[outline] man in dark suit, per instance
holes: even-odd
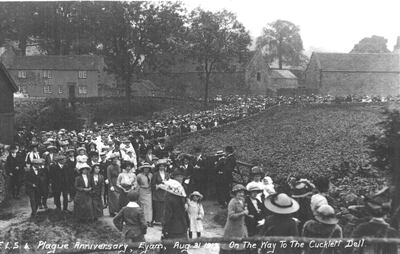
[[[236,159],[234,154],[234,150],[232,146],[228,146],[224,149],[227,155],[225,159],[223,170],[223,175],[222,186],[223,200],[225,200],[225,204],[228,204],[230,200],[230,192],[232,188],[233,180],[233,173],[236,167]]]
[[[259,233],[261,227],[265,222],[264,218],[266,217],[267,211],[265,207],[257,197],[257,195],[263,191],[260,185],[254,182],[247,185],[247,191],[249,192],[249,196],[247,196],[245,200],[247,208],[249,212],[245,219],[246,226],[250,237],[255,235]]]
[[[225,179],[224,175],[225,157],[225,153],[222,151],[218,151],[216,154],[215,168],[216,174],[216,190],[217,200],[221,207],[225,207],[227,206],[224,187]]]
[[[207,183],[206,160],[203,156],[202,153],[202,148],[200,147],[195,147],[194,149],[195,157],[193,163],[193,170],[191,178],[191,185],[190,192],[197,191],[201,192],[205,197],[207,187]]]
[[[79,175],[78,174],[75,168],[76,168],[76,164],[77,162],[75,156],[75,150],[73,149],[69,149],[66,151],[67,155],[66,161],[64,165],[64,169],[66,172],[66,185],[68,186],[69,198],[70,203],[73,199],[75,195],[76,191],[74,187],[75,177]]]
[[[160,140],[159,138],[159,142],[157,146],[155,146],[154,152],[153,152],[156,157],[160,159],[167,158],[169,157],[168,151],[165,147],[165,139],[161,138]]]
[[[31,215],[32,218],[35,217],[37,212],[40,201],[40,192],[39,188],[40,182],[39,172],[39,168],[43,166],[45,160],[41,159],[33,159],[31,162],[32,166],[30,170],[27,172],[26,177],[26,182],[25,186],[26,192],[29,197],[32,212]]]
[[[60,197],[62,193],[63,201],[63,210],[66,211],[68,210],[68,192],[69,186],[67,185],[68,181],[67,179],[68,175],[67,169],[68,168],[64,167],[66,157],[61,155],[59,155],[54,158],[55,164],[54,162],[51,166],[50,164],[49,175],[49,179],[50,183],[52,186],[54,198],[54,202],[58,210],[61,210],[61,206]]]
[[[22,174],[23,168],[23,164],[19,154],[18,155],[18,150],[16,146],[11,146],[10,151],[10,153],[7,158],[5,166],[6,172],[9,177],[10,191],[13,196],[13,198],[18,199],[19,197],[19,193]]]

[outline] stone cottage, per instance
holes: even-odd
[[[314,52],[311,57],[310,61],[305,72],[305,87],[319,90],[321,94],[329,94],[335,96],[358,95],[377,95],[384,96],[400,94],[400,55],[393,53],[384,54],[372,53],[359,53],[355,54],[351,53],[322,53]]]

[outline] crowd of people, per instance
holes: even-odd
[[[210,183],[216,190],[217,200],[222,208],[227,208],[227,220],[224,230],[225,237],[240,237],[260,235],[271,236],[342,237],[342,231],[328,198],[329,180],[321,178],[314,183],[306,179],[293,179],[288,182],[288,191],[276,190],[272,179],[264,174],[264,170],[258,166],[251,169],[252,180],[246,185],[233,185],[233,173],[237,164],[233,146],[228,146],[212,155],[204,155],[202,147],[194,147],[192,154],[177,151],[169,141],[169,137],[216,127],[262,111],[274,105],[305,103],[330,103],[336,101],[329,96],[273,97],[236,97],[228,98],[229,103],[220,105],[213,110],[197,112],[149,121],[98,125],[78,131],[71,130],[45,131],[23,128],[16,138],[16,144],[9,146],[0,145],[1,167],[7,176],[11,196],[16,199],[20,198],[21,185],[25,184],[25,190],[29,198],[33,219],[39,210],[48,210],[47,200],[53,197],[55,209],[69,213],[73,201],[73,216],[83,223],[90,223],[103,216],[106,208],[118,230],[123,231],[127,242],[143,241],[148,227],[160,225],[164,239],[174,238],[201,237],[204,229],[203,222],[205,211],[201,200],[209,197]],[[379,204],[371,202],[367,204],[374,219],[356,228],[354,236],[375,236],[384,237],[397,236],[397,231],[388,226],[383,218],[387,211]],[[221,245],[221,253],[238,252],[248,253],[248,250]],[[355,102],[356,98],[348,97],[347,101]],[[367,102],[375,102],[375,99],[367,98]],[[306,253],[315,253],[312,248]],[[173,248],[166,252],[175,252]]]

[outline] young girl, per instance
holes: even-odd
[[[79,171],[82,167],[83,166],[87,164],[88,156],[86,154],[86,149],[84,147],[80,147],[77,149],[78,155],[76,158],[77,162],[76,165],[76,169]]]
[[[202,221],[204,217],[204,210],[202,205],[200,201],[203,197],[204,196],[197,191],[194,191],[189,197],[189,198],[186,205],[186,211],[187,211],[190,223],[189,233],[189,237],[191,238],[193,237],[193,233],[196,232],[197,234],[197,238],[201,237],[201,233],[203,230],[203,223]]]

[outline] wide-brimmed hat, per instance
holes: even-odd
[[[222,150],[220,150],[216,152],[215,156],[224,156],[225,154],[226,153]]]
[[[168,166],[166,165],[169,165],[169,163],[168,159],[160,159],[154,164],[157,166],[164,165]]]
[[[290,214],[295,212],[299,210],[299,206],[298,202],[284,193],[275,193],[277,194],[272,194],[267,197],[264,202],[265,207],[272,212],[276,213],[277,214]]]
[[[235,184],[237,185],[233,186],[232,191],[232,193],[235,193],[239,191],[245,191],[246,189],[244,186],[240,184]]]
[[[253,168],[252,166],[250,173],[252,176],[259,175],[263,176],[265,174],[262,168],[258,166],[254,166]]]
[[[73,152],[71,153],[75,153],[75,149],[71,148],[67,149],[66,152],[67,154]]]
[[[48,152],[50,150],[57,150],[57,147],[53,145],[49,145],[47,148]]]
[[[77,170],[80,172],[84,169],[88,169],[91,170],[91,167],[86,163],[85,163]]]
[[[86,152],[86,148],[84,147],[79,147],[75,150],[79,153],[82,149],[83,150]]]
[[[144,163],[140,166],[138,167],[139,171],[141,169],[147,168],[152,169],[153,167],[153,166],[146,162]]]
[[[199,200],[203,199],[203,195],[199,192],[197,191],[192,192],[189,196],[190,199],[192,196],[197,196],[201,199]]]
[[[58,155],[54,157],[54,161],[59,162],[63,161],[67,158],[63,155]]]
[[[295,198],[300,198],[308,196],[312,194],[315,187],[308,179],[301,179],[294,184],[294,185],[292,197]]]
[[[250,182],[251,183],[247,184],[246,189],[248,192],[258,191],[256,192],[262,192],[263,190],[263,186],[262,186],[263,184],[262,183]]]
[[[166,181],[162,185],[161,183],[160,188],[174,195],[182,197],[186,197],[186,194],[184,189],[180,182],[177,182],[179,181],[172,179],[170,179]]]
[[[316,210],[315,215],[315,219],[320,222],[326,224],[330,224],[330,225],[339,223],[338,222],[338,218],[337,220],[334,209],[329,205],[325,204],[323,205],[322,205]]]

